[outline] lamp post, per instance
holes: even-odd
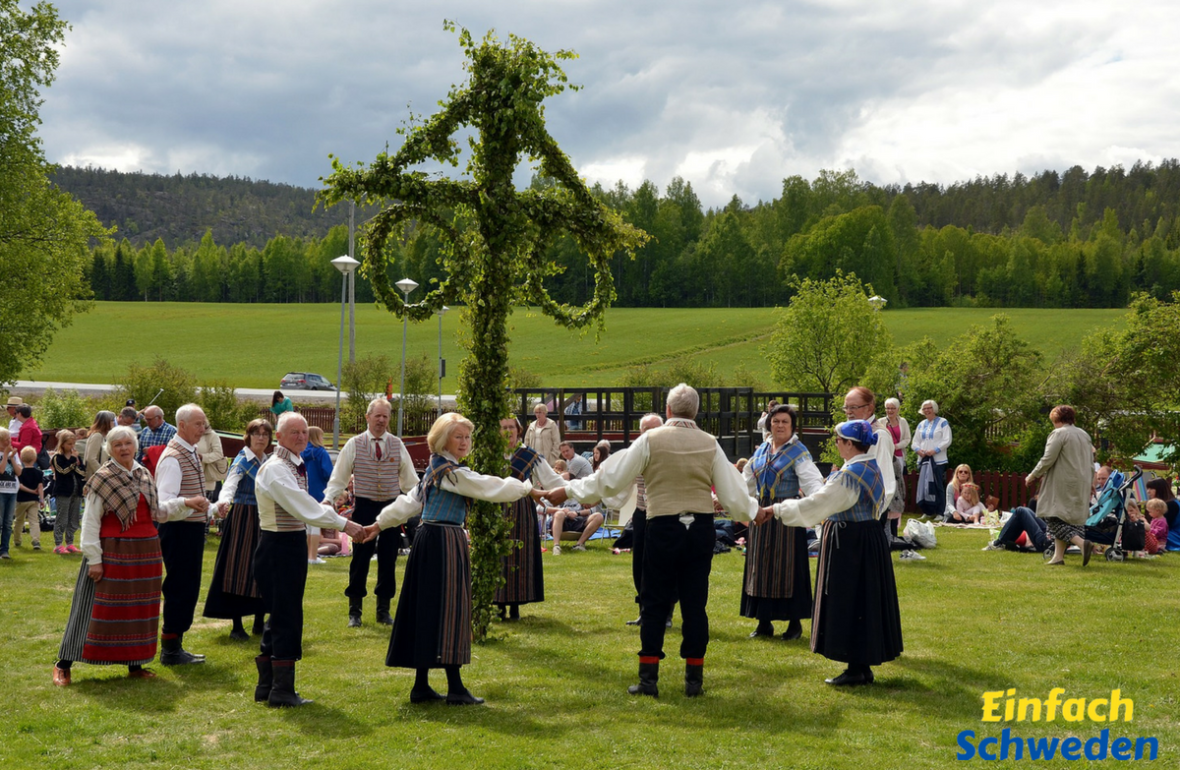
[[[402,439],[404,422],[404,402],[405,370],[407,339],[408,316],[403,314],[403,342],[401,364],[401,382],[399,393],[397,436]],[[408,299],[410,293],[418,287],[418,283],[408,278],[404,278],[394,284],[403,293],[405,304],[409,304]]]
[[[868,302],[871,304],[875,311],[881,310],[887,303],[887,299],[877,295],[868,298]]]
[[[336,402],[333,431],[333,437],[334,447],[338,450],[340,446],[340,421],[339,417],[340,407],[340,395],[342,383],[342,367],[344,344],[344,333],[345,311],[347,304],[349,280],[351,275],[359,264],[358,261],[349,256],[345,255],[332,260],[331,264],[342,273],[342,290],[340,336],[338,363],[338,373],[336,385]]]
[[[442,326],[443,314],[449,310],[448,306],[443,305],[438,313],[439,321],[439,341],[438,398],[437,413],[440,417],[442,413],[442,380],[445,376],[445,360],[442,355]]]

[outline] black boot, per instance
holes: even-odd
[[[233,624],[229,638],[242,641],[249,641],[249,636],[245,630],[242,622],[242,618],[236,616],[233,620]]]
[[[359,628],[362,624],[361,620],[362,612],[363,599],[357,598],[349,597],[348,628]]]
[[[295,661],[272,661],[273,682],[267,702],[269,707],[296,707],[311,703],[313,701],[301,698],[295,690]]]
[[[514,621],[520,619],[520,604],[511,604],[509,610],[509,619]]]
[[[801,638],[802,630],[801,621],[798,619],[793,619],[789,622],[787,630],[783,634],[783,639],[789,641]]]
[[[161,638],[161,645],[160,664],[169,666],[195,664],[205,663],[205,655],[191,653],[183,649],[183,638],[181,634],[170,638]]]
[[[703,693],[703,659],[698,663],[686,662],[685,677],[685,693],[687,697],[697,697]]]
[[[264,615],[261,613],[255,615],[252,630],[252,634],[257,636],[262,635],[265,629]]]
[[[655,662],[641,662],[639,665],[639,684],[628,687],[628,692],[632,695],[646,695],[654,697],[658,697],[659,660]]]
[[[376,623],[386,625],[392,625],[393,621],[390,615],[390,599],[386,598],[378,598],[376,609]]]
[[[271,659],[270,656],[260,655],[255,658],[256,665],[258,672],[258,682],[256,686],[254,698],[256,702],[263,702],[268,700],[272,687],[273,679]]]

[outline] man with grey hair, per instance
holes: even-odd
[[[155,471],[160,515],[159,538],[166,574],[161,590],[164,602],[160,661],[164,666],[204,663],[204,656],[186,651],[183,647],[183,636],[191,626],[199,594],[209,502],[205,495],[203,466],[196,447],[207,426],[207,419],[202,409],[196,404],[187,404],[177,409],[175,434],[161,453]],[[163,423],[162,411],[156,425]]]
[[[659,662],[664,656],[665,619],[678,596],[683,620],[683,638],[679,653],[686,660],[685,691],[690,698],[703,692],[703,663],[710,635],[706,607],[715,539],[713,489],[722,506],[737,520],[752,521],[760,514],[757,501],[750,497],[740,474],[728,459],[714,437],[698,428],[695,420],[700,398],[695,390],[682,382],[670,391],[667,401],[667,424],[644,432],[626,451],[617,453],[588,478],[572,481],[562,490],[557,490],[555,504],[567,496],[586,504],[624,492],[641,474],[645,480],[647,513],[641,584],[641,648],[639,654],[639,683],[629,688],[630,694],[658,696]]]
[[[158,405],[150,405],[143,412],[144,419],[147,424],[139,433],[138,437],[139,443],[139,452],[136,460],[143,465],[146,455],[146,449],[153,446],[165,446],[176,436],[177,428],[166,422],[163,410]]]
[[[254,560],[254,572],[268,617],[256,662],[259,676],[254,701],[265,702],[272,707],[297,707],[309,702],[295,692],[295,664],[302,656],[303,599],[307,576],[306,525],[338,529],[357,541],[363,537],[364,531],[358,524],[337,514],[331,505],[318,502],[307,492],[307,473],[301,455],[308,442],[308,426],[302,414],[287,411],[279,416],[275,436],[278,447],[257,472],[255,487],[261,532]]]
[[[339,454],[324,494],[324,502],[330,505],[346,491],[350,476],[354,484],[355,505],[352,521],[364,526],[374,523],[382,509],[403,493],[407,493],[417,485],[418,479],[411,456],[401,440],[387,431],[393,409],[387,400],[379,397],[371,401],[366,412],[367,431],[349,440]],[[353,542],[348,584],[344,593],[349,598],[348,627],[360,627],[364,598],[367,594],[367,579],[373,554],[377,555],[376,620],[379,624],[393,625],[389,610],[391,601],[396,592],[395,568],[401,537],[400,528],[395,528],[369,542]]]

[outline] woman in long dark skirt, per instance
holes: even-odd
[[[743,617],[757,619],[758,625],[751,637],[774,636],[773,620],[787,620],[788,626],[782,637],[788,641],[800,638],[802,631],[801,620],[812,614],[812,594],[806,532],[804,528],[786,526],[776,520],[749,529],[740,612]],[[796,434],[796,409],[793,405],[779,404],[772,409],[766,421],[771,437],[759,447],[742,472],[749,491],[763,506],[817,492],[823,487],[823,480],[808,451]]]
[[[493,601],[500,609],[500,620],[518,620],[520,604],[544,602],[544,584],[541,554],[541,538],[538,524],[536,502],[528,496],[504,505],[505,516],[512,525],[508,537],[514,545],[509,554],[502,559],[502,575],[505,583],[497,589]],[[515,418],[507,418],[500,421],[502,435],[507,439],[511,452],[507,457],[510,477],[523,481],[529,480],[539,489],[554,489],[564,485],[564,481],[553,470],[539,453],[520,443],[521,427]]]
[[[100,665],[127,665],[129,678],[150,679],[156,674],[142,667],[156,657],[163,560],[153,516],[159,508],[155,484],[149,472],[134,460],[139,445],[131,427],[121,426],[111,429],[105,438],[105,450],[111,458],[93,473],[85,486],[86,500],[81,532],[82,562],[53,678],[54,685],[69,686],[74,661]]]
[[[259,539],[260,528],[255,490],[255,477],[266,457],[272,438],[272,429],[268,421],[258,418],[248,425],[244,437],[246,443],[233,462],[219,496],[217,507],[218,515],[224,517],[221,524],[221,537],[212,578],[203,613],[205,617],[232,620],[231,639],[249,640],[242,619],[246,616],[254,616],[253,632],[260,635],[263,630],[262,596],[254,577],[254,555]]]
[[[870,684],[875,680],[871,667],[895,659],[903,650],[899,608],[889,544],[877,517],[884,494],[884,485],[878,465],[869,450],[878,441],[871,424],[863,420],[843,422],[835,428],[836,449],[845,461],[841,469],[834,471],[821,491],[800,500],[789,500],[775,504],[770,510],[786,525],[811,526],[823,522],[812,627],[811,645],[812,651],[848,665],[844,673],[825,682],[839,686]]]
[[[387,666],[415,669],[417,677],[409,698],[413,704],[445,699],[450,705],[471,705],[484,703],[464,687],[459,669],[471,661],[471,589],[469,548],[464,527],[470,500],[477,499],[498,503],[511,503],[533,493],[531,482],[481,475],[461,464],[471,449],[472,422],[454,412],[438,417],[427,437],[432,453],[430,464],[416,488],[402,495],[380,513],[375,523],[366,527],[366,541],[377,536],[381,530],[400,525],[418,513],[422,517],[406,567],[386,661]],[[449,691],[445,697],[432,689],[427,678],[432,667],[445,669]]]

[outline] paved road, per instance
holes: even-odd
[[[114,385],[106,384],[19,380],[9,390],[12,395],[40,395],[47,389],[61,390],[72,389],[84,396],[99,396],[109,393],[115,389]],[[329,404],[335,401],[336,395],[334,391],[285,390],[284,393],[297,401]],[[271,402],[273,390],[245,388],[239,388],[235,390],[237,397],[267,404]],[[341,392],[341,400],[347,400],[347,393]]]

